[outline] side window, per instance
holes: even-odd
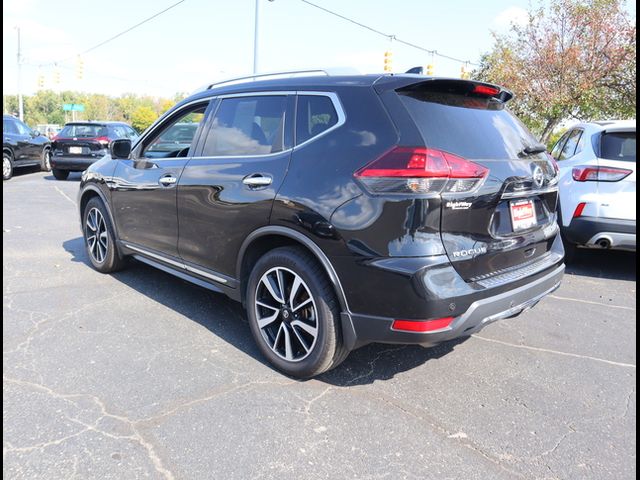
[[[118,139],[127,138],[126,132],[124,128],[124,127],[117,125],[111,127],[113,132],[113,136]]]
[[[577,147],[582,134],[582,130],[573,130],[570,134],[563,148],[558,160],[565,160],[574,156]]]
[[[173,117],[171,121],[162,125],[152,138],[146,141],[140,156],[147,158],[167,158],[186,157],[192,144],[199,125],[202,121],[209,102],[192,107]]]
[[[3,132],[6,133],[13,134],[17,134],[18,132],[17,128],[16,128],[14,123],[13,120],[9,119],[3,119]]]
[[[551,152],[551,155],[557,160],[559,157],[566,140],[570,133],[570,131],[564,133],[554,146]]]
[[[133,128],[126,126],[122,128],[124,128],[125,129],[127,138],[133,140],[137,139],[139,135],[138,134]]]
[[[25,124],[19,120],[14,120],[13,122],[18,131],[19,134],[24,135],[30,135],[31,133],[31,129]]]
[[[283,143],[285,114],[287,95],[274,95],[272,96],[238,97],[223,99],[214,117],[203,147],[202,156],[241,156],[261,155],[279,152],[283,150]]]
[[[338,123],[338,116],[332,101],[329,97],[322,95],[299,95],[297,102],[296,143],[298,145],[322,133]]]

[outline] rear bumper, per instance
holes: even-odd
[[[103,157],[91,156],[86,157],[82,156],[75,156],[71,157],[67,156],[51,156],[51,164],[52,168],[60,170],[83,171]]]
[[[636,251],[636,220],[609,219],[594,217],[579,217],[573,219],[569,225],[563,228],[563,234],[567,241],[573,244],[595,248],[606,248],[630,250]],[[604,243],[600,242],[604,239]]]
[[[394,319],[354,314],[350,315],[352,331],[345,337],[355,339],[351,348],[356,348],[371,342],[406,344],[419,344],[427,346],[431,346],[439,343],[475,333],[488,324],[501,319],[513,317],[533,307],[539,300],[559,287],[564,271],[564,265],[560,264],[544,275],[514,289],[475,300],[462,315],[457,316],[447,328],[431,332],[409,332],[393,330],[392,325]],[[345,326],[343,317],[343,330]]]

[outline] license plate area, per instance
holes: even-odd
[[[68,152],[71,154],[82,154],[83,152],[83,147],[79,146],[71,146],[68,148]]]
[[[537,225],[537,218],[534,203],[532,200],[519,200],[510,202],[510,212],[513,231],[515,232],[529,229]]]

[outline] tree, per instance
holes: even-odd
[[[139,132],[143,132],[147,128],[158,118],[158,114],[150,107],[145,105],[141,105],[134,110],[132,114],[131,121],[132,126]]]
[[[539,134],[542,142],[547,142],[553,131],[565,119],[591,120],[614,117],[636,118],[636,23],[625,10],[623,0],[551,0],[548,8],[540,7],[530,10],[527,24],[520,26],[513,24],[506,35],[494,34],[494,47],[483,56],[480,68],[473,73],[475,79],[504,85],[516,94],[511,107],[533,131]]]

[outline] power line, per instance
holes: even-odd
[[[479,66],[479,64],[466,60],[461,59],[444,54],[441,53],[434,49],[429,49],[413,43],[400,39],[396,35],[388,34],[350,18],[311,2],[307,0],[299,0],[308,5],[316,8],[360,27],[399,43],[422,51],[430,54],[461,63],[470,65]]]

